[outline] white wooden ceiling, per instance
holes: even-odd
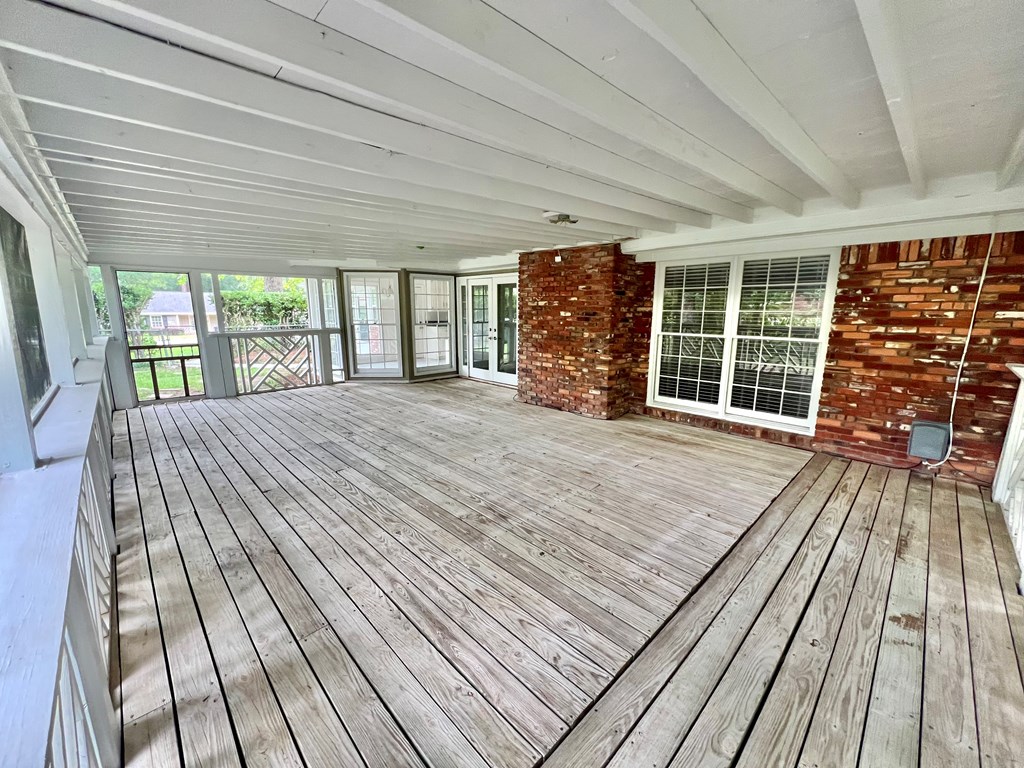
[[[74,241],[80,238],[94,261],[171,265],[201,259],[472,267],[517,250],[641,236],[680,242],[721,231],[740,238],[767,222],[784,221],[792,231],[822,212],[833,216],[883,203],[956,199],[960,187],[1018,194],[1024,162],[1024,4],[1016,0],[471,0],[276,0],[0,0],[0,55],[3,128]],[[554,227],[541,216],[551,210],[570,213],[579,223]]]

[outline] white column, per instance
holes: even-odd
[[[57,243],[53,243],[54,254],[69,339],[69,346],[72,357],[76,359],[85,359],[87,355],[87,343],[92,340],[90,336],[87,340],[87,329],[83,324],[83,314],[80,307],[77,274],[77,269],[70,254]]]
[[[87,344],[93,344],[95,338],[101,335],[96,314],[95,300],[92,293],[91,283],[86,266],[76,265],[75,274],[76,288],[78,295],[80,312],[82,319],[82,325]]]
[[[108,369],[115,410],[130,409],[138,406],[132,381],[133,375],[128,356],[127,338],[115,270],[110,265],[102,265],[101,272],[110,320],[112,341],[108,356]]]

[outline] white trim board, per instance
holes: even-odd
[[[1024,187],[1015,187],[997,192],[991,191],[923,200],[910,200],[899,190],[877,195],[870,206],[850,211],[837,210],[833,204],[816,214],[810,210],[803,218],[773,218],[741,227],[721,226],[698,232],[679,232],[673,235],[644,237],[622,243],[623,252],[636,255],[640,263],[690,256],[723,256],[797,249],[801,250],[840,247],[846,245],[1024,230]]]

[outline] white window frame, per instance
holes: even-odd
[[[457,314],[456,307],[457,299],[456,280],[454,275],[449,274],[410,272],[408,276],[408,283],[409,308],[413,338],[412,361],[415,375],[429,375],[433,374],[455,372],[457,359],[456,318]],[[417,364],[415,347],[416,339],[416,300],[415,283],[416,279],[447,281],[449,288],[448,327],[449,349],[449,362],[446,364],[422,367]]]
[[[149,315],[150,319],[150,325],[151,329],[163,329],[166,327],[165,320],[164,316],[159,314]]]
[[[837,288],[840,248],[749,253],[720,257],[706,255],[659,261],[656,266],[652,329],[649,348],[647,407],[692,414],[726,421],[812,436],[815,430],[835,297]],[[829,256],[829,266],[822,315],[808,418],[800,419],[730,408],[728,403],[734,375],[735,355],[743,265],[746,261],[762,259],[819,256]],[[662,330],[662,316],[666,269],[677,266],[716,264],[729,263],[730,269],[723,352],[723,371],[718,403],[714,405],[668,398],[658,395],[658,379],[661,371],[658,345]]]
[[[405,377],[403,320],[402,319],[402,273],[398,271],[365,271],[356,270],[344,272],[342,282],[345,325],[348,353],[348,378],[372,378],[389,379]],[[358,346],[353,327],[354,310],[351,300],[351,277],[386,277],[394,280],[396,295],[395,303],[396,319],[396,341],[398,352],[397,368],[382,373],[376,370],[360,371],[357,362]]]

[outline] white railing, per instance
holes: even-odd
[[[290,389],[332,383],[340,377],[341,361],[341,331],[335,328],[321,329],[289,329],[218,333],[209,335],[219,344],[226,344],[237,394],[245,394]]]
[[[120,760],[120,735],[110,695],[109,678],[112,623],[112,560],[115,545],[111,511],[111,398],[102,358],[83,361],[76,369],[79,386],[62,387],[38,424],[35,432],[39,455],[44,458],[41,468],[0,476],[0,663],[0,766],[116,766]]]
[[[1001,504],[1019,562],[1024,564],[1024,382],[1019,387],[1009,426],[1004,442],[1001,456],[993,484],[993,499]],[[1009,368],[1024,381],[1024,364],[1009,364]]]

